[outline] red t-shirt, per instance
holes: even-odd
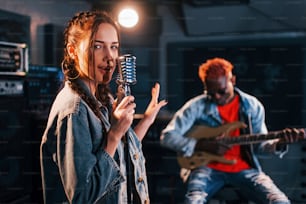
[[[218,170],[226,172],[238,172],[242,170],[249,169],[250,167],[248,163],[241,159],[241,150],[240,145],[234,145],[225,153],[224,158],[231,160],[236,160],[236,164],[225,164],[217,162],[213,162],[209,164],[208,163],[208,167]],[[222,106],[218,106],[218,110],[223,121],[223,123],[227,123],[237,121],[239,120],[239,97],[237,94],[230,103]],[[240,131],[241,130],[237,129],[230,133],[230,137],[236,137],[240,135]]]

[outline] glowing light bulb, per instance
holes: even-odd
[[[118,19],[119,23],[119,24],[123,26],[124,27],[130,28],[134,26],[138,23],[139,18],[137,12],[135,10],[128,8],[124,9],[119,13]]]

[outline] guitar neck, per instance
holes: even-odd
[[[229,145],[240,144],[240,145],[244,144],[248,144],[259,143],[268,140],[279,139],[283,137],[284,137],[283,131],[273,131],[266,134],[257,134],[241,135],[237,137],[229,137],[223,138],[219,140],[220,142]],[[298,129],[298,131],[301,131],[303,129]]]
[[[212,127],[202,126],[194,126],[192,130],[190,131],[188,136],[199,140],[210,141],[221,143],[228,145],[240,144],[241,145],[246,144],[259,143],[264,141],[283,138],[289,134],[298,137],[294,137],[295,142],[306,139],[306,129],[300,128],[293,131],[288,131],[284,130],[268,132],[267,134],[256,134],[242,135],[235,137],[226,136],[222,138],[216,138],[220,135],[224,134],[226,135],[230,132],[236,129],[245,127],[242,122],[237,121],[232,123],[228,123],[216,128]],[[198,150],[191,156],[186,157],[184,156],[179,156],[178,161],[181,167],[187,169],[192,169],[209,164],[211,162],[218,162],[226,164],[235,164],[236,160],[234,159],[228,159],[225,157],[217,155],[207,152],[204,150]]]

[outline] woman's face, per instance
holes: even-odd
[[[103,23],[99,25],[96,35],[95,34],[93,41],[93,61],[88,63],[88,69],[85,64],[87,57],[87,53],[86,46],[88,45],[88,41],[83,41],[80,45],[80,50],[83,50],[84,56],[82,62],[80,59],[80,68],[85,75],[90,79],[97,83],[101,83],[105,84],[110,82],[116,66],[116,60],[118,56],[119,48],[119,41],[117,32],[115,28],[111,24]]]

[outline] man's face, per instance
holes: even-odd
[[[207,92],[207,94],[212,100],[214,102],[218,105],[224,105],[230,102],[234,97],[234,91],[235,77],[233,76],[230,77],[226,76],[221,76],[215,79],[207,79],[205,83]]]

